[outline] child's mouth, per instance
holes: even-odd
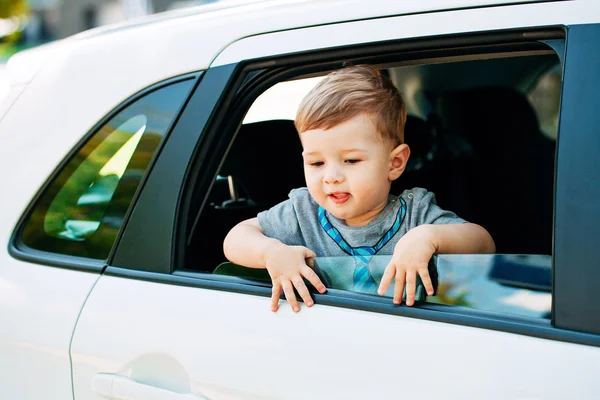
[[[328,195],[331,200],[335,203],[340,204],[344,203],[349,199],[350,195],[349,193],[335,192],[337,193],[331,193]]]

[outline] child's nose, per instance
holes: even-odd
[[[340,169],[334,166],[330,166],[332,167],[327,168],[326,172],[324,176],[324,182],[328,184],[341,183],[344,179],[343,175],[340,170]]]

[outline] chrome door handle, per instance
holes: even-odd
[[[190,393],[179,393],[156,387],[140,383],[130,378],[114,374],[98,373],[92,378],[92,390],[105,398],[116,400],[209,400],[205,397]]]

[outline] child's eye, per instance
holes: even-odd
[[[315,162],[310,162],[309,165],[314,167],[318,167],[323,165],[324,163],[325,162],[317,161]]]
[[[361,161],[362,160],[356,159],[348,159],[347,158],[346,163],[353,164],[355,164]]]

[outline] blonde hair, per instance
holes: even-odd
[[[377,130],[383,138],[389,140],[396,146],[404,142],[404,127],[406,120],[406,110],[403,98],[389,78],[374,67],[367,65],[356,65],[337,70],[329,74],[322,80],[305,96],[300,105],[296,116],[295,123],[296,128],[299,133],[314,129],[322,129],[326,130],[338,125],[362,113],[370,114]]]

